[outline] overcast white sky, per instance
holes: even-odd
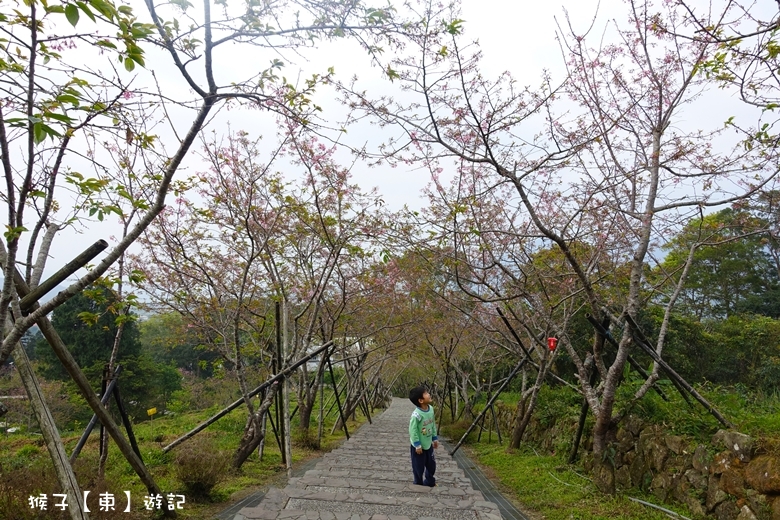
[[[563,78],[562,55],[556,39],[556,17],[564,25],[564,5],[578,31],[585,32],[598,9],[598,26],[602,28],[609,19],[626,20],[625,3],[616,0],[579,0],[536,2],[521,2],[514,0],[463,0],[461,17],[465,20],[464,31],[466,38],[479,40],[484,53],[483,74],[492,78],[507,69],[524,85],[538,85],[543,69],[550,70],[554,80]],[[387,82],[380,77],[380,70],[370,67],[366,54],[353,45],[342,43],[311,53],[309,64],[300,62],[286,66],[282,74],[293,78],[298,67],[322,70],[332,65],[341,79],[346,79],[357,73],[364,85],[386,88]],[[358,183],[367,188],[378,187],[386,203],[394,210],[406,204],[416,208],[423,204],[418,194],[429,180],[425,171],[404,171],[400,169],[374,169],[356,168],[353,172]],[[56,239],[52,260],[48,263],[47,274],[52,272],[100,237],[108,240],[119,231],[113,222],[91,224],[87,229],[65,232]],[[228,119],[232,128],[267,135],[274,131],[258,112],[223,111],[217,124],[217,128],[224,128]],[[273,56],[240,51],[225,62],[243,75],[248,67],[264,68]],[[161,62],[148,54],[148,68],[155,69],[158,79],[164,85],[177,85],[183,96],[187,89],[176,76],[168,61]],[[691,119],[698,122],[707,117],[721,118],[715,124],[725,119],[719,114],[691,114]],[[324,99],[323,105],[326,110],[339,110]],[[145,16],[145,7],[138,1],[137,11]],[[198,167],[194,164],[188,164],[190,174]],[[377,141],[382,137],[377,134],[372,138]],[[772,5],[772,0],[759,0]],[[138,78],[145,77],[142,70]]]
[[[470,39],[478,39],[484,50],[484,71],[487,76],[494,76],[508,69],[525,84],[538,84],[544,67],[552,71],[555,77],[562,77],[561,56],[555,37],[555,16],[563,17],[563,3],[558,1],[544,2],[519,2],[512,0],[466,0],[461,4],[465,35]],[[298,60],[293,64],[288,64],[281,73],[294,79],[299,68],[308,69],[302,76],[334,66],[339,78],[347,79],[356,73],[367,87],[386,88],[387,84],[376,67],[372,68],[365,53],[352,43],[340,42],[307,54],[308,64],[293,54],[284,55],[285,61]],[[406,204],[418,208],[423,202],[417,194],[429,180],[426,171],[405,171],[401,169],[368,169],[357,167],[353,171],[357,182],[367,188],[378,187],[388,205],[395,210]],[[110,240],[120,231],[114,222],[107,221],[65,231],[56,238],[46,273],[51,273],[99,238]],[[258,111],[222,111],[216,125],[224,129],[228,119],[232,128],[272,136],[271,118],[262,118]],[[178,89],[184,97],[188,97],[187,88],[171,65],[168,56],[157,57],[147,52],[147,67],[154,70],[163,90]],[[274,56],[242,50],[225,60],[226,66],[235,69],[241,78],[249,67],[263,68]],[[567,7],[573,18],[589,22],[596,10],[597,2],[593,0],[572,0]],[[621,5],[618,0],[605,0],[600,7],[603,14],[610,6]],[[135,11],[145,20],[146,9],[139,1]],[[338,110],[337,106],[321,99],[325,110]],[[197,161],[188,165],[187,171],[191,173],[197,169]],[[136,83],[148,76],[144,71],[139,71]],[[382,137],[375,134],[369,137],[377,144]],[[187,123],[183,121],[179,132],[183,131]]]

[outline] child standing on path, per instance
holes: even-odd
[[[434,476],[436,468],[434,449],[438,448],[437,432],[435,422],[435,417],[430,394],[423,387],[419,386],[411,389],[409,395],[410,400],[417,407],[411,414],[409,429],[412,469],[414,477],[414,484],[432,487],[436,485]]]

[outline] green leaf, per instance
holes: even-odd
[[[113,6],[109,3],[103,0],[89,0],[89,4],[96,10],[104,16],[110,20],[114,20],[116,12]]]
[[[117,49],[117,46],[112,42],[108,40],[100,40],[95,43],[99,46],[113,49]]]
[[[64,123],[69,124],[73,122],[73,119],[66,115],[52,112],[47,112],[46,115],[47,117]]]
[[[72,4],[65,5],[65,14],[67,19],[71,24],[72,26],[76,26],[79,20],[79,10],[77,6]]]
[[[98,321],[100,317],[100,314],[85,311],[78,314],[77,317],[82,320],[86,324],[91,325],[95,325]]]
[[[6,232],[4,233],[5,237],[9,242],[19,237],[23,232],[28,231],[27,228],[22,226],[18,227],[14,227],[6,226]]]
[[[449,23],[450,24],[445,24],[445,29],[449,34],[456,35],[462,33],[462,25],[465,21],[461,19],[456,19]]]
[[[76,4],[93,22],[97,21],[95,16],[87,5],[82,1],[77,1]]]
[[[135,66],[135,62],[130,57],[126,57],[128,58],[124,59],[124,64],[125,68],[128,72],[132,72],[134,70]]]
[[[54,98],[59,102],[65,104],[71,104],[77,106],[79,105],[80,101],[77,97],[69,94],[62,94]]]
[[[135,53],[131,53],[128,55],[128,59],[130,59],[142,67],[144,67],[145,63],[143,58],[141,54]]]
[[[39,144],[45,140],[47,134],[44,128],[44,124],[40,122],[36,122],[33,126],[33,135],[35,144]]]
[[[395,79],[400,78],[399,74],[393,69],[388,65],[386,71],[388,77],[391,81],[391,82]]]

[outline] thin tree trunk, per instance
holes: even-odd
[[[251,454],[260,444],[264,437],[263,418],[273,402],[273,398],[279,385],[275,381],[268,390],[265,398],[256,412],[249,417],[247,427],[233,459],[233,467],[238,470]]]
[[[289,377],[285,377],[283,381],[283,419],[285,433],[284,438],[284,446],[286,461],[287,474],[288,478],[292,477],[292,455],[291,440],[290,417],[290,405],[289,394],[290,390]],[[288,331],[288,308],[286,298],[282,306],[282,319],[283,327],[282,331],[283,341],[283,350],[285,361],[290,353],[290,349]]]
[[[72,520],[89,520],[88,514],[84,511],[80,489],[54,420],[46,403],[41,389],[25,351],[19,342],[14,350],[13,355],[20,377],[29,397],[31,406],[39,424],[59,482],[63,491],[67,496],[67,509]]]
[[[531,395],[528,401],[528,405],[526,407],[523,419],[519,426],[516,434],[513,434],[513,443],[517,442],[517,446],[511,446],[515,449],[518,448],[523,436],[533,414],[537,402],[538,394],[544,381],[545,373],[547,368],[542,361],[537,379],[534,386],[531,391]]]
[[[324,416],[324,372],[320,370],[319,377],[319,386],[320,402],[318,422],[318,427],[317,446],[319,450],[322,445],[323,428]]]

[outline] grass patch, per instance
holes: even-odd
[[[179,452],[190,451],[206,441],[210,451],[232,455],[240,440],[246,419],[246,412],[240,407],[193,438],[165,454],[162,448],[212,415],[215,409],[169,415],[134,424],[133,428],[144,462],[164,494],[185,494],[184,509],[178,511],[178,518],[192,520],[211,520],[234,501],[239,500],[252,492],[265,489],[270,485],[283,486],[286,481],[286,470],[269,423],[263,461],[253,454],[238,471],[226,467],[213,486],[197,499],[187,494],[185,478],[176,472],[176,462]],[[52,493],[58,493],[58,487],[48,454],[40,435],[23,433],[0,435],[0,519],[26,520],[31,519],[64,520],[70,517],[51,510],[37,512],[29,507],[28,498],[42,493],[48,495],[52,504]],[[144,509],[144,498],[148,493],[139,478],[113,442],[110,443],[105,479],[97,479],[99,436],[95,428],[74,466],[82,490],[90,490],[91,511],[90,517],[100,520],[121,517],[127,520],[149,519],[156,515]],[[329,435],[335,417],[326,418],[321,451],[311,449],[311,443],[299,444],[293,441],[293,467],[336,447],[344,438],[342,430]],[[111,492],[116,498],[118,512],[98,512],[98,493]],[[67,453],[71,453],[82,432],[63,432],[63,440]],[[131,492],[132,513],[124,513],[126,490]],[[356,420],[347,423],[352,433],[365,419],[358,415]],[[315,418],[310,429],[316,439],[317,425]],[[297,421],[292,421],[293,439],[296,435]]]
[[[496,434],[483,431],[481,442],[477,442],[479,427],[475,428],[466,440],[468,450],[473,459],[481,464],[494,482],[498,482],[508,498],[514,498],[520,509],[547,519],[668,519],[665,513],[629,500],[629,496],[676,511],[685,516],[693,517],[684,505],[661,503],[657,497],[632,489],[614,497],[601,494],[592,483],[584,470],[566,462],[579,415],[581,397],[566,387],[553,388],[546,386],[540,391],[538,405],[520,450],[510,454],[505,451],[511,432],[512,421],[518,398],[517,394],[503,393],[496,405],[496,412],[504,439],[504,445],[498,445]],[[780,395],[749,392],[741,388],[727,388],[703,384],[695,387],[711,404],[736,425],[738,430],[754,437],[763,452],[780,453]],[[665,401],[652,391],[632,408],[631,413],[648,423],[661,424],[666,432],[686,437],[693,442],[708,445],[714,433],[724,427],[696,401],[691,408],[668,381],[661,384],[670,401]],[[454,441],[458,441],[471,423],[471,418],[462,418],[451,424],[449,410],[445,410],[441,433]],[[631,399],[639,382],[630,380],[619,389],[615,411],[621,411]],[[581,457],[593,428],[593,417],[589,415],[580,452]],[[484,427],[493,429],[492,415],[488,414]],[[475,414],[484,407],[484,400],[475,406]]]
[[[515,499],[520,509],[540,518],[551,520],[605,520],[609,519],[630,520],[668,520],[668,515],[634,502],[623,496],[607,496],[600,493],[581,470],[566,464],[561,457],[538,455],[530,449],[522,449],[510,454],[506,452],[505,446],[480,444],[468,447],[469,456],[481,464],[492,479],[497,480],[506,496]],[[673,510],[690,518],[690,514],[683,508],[663,504],[665,508]],[[634,497],[650,502],[658,502],[654,497],[647,497],[637,492]]]

